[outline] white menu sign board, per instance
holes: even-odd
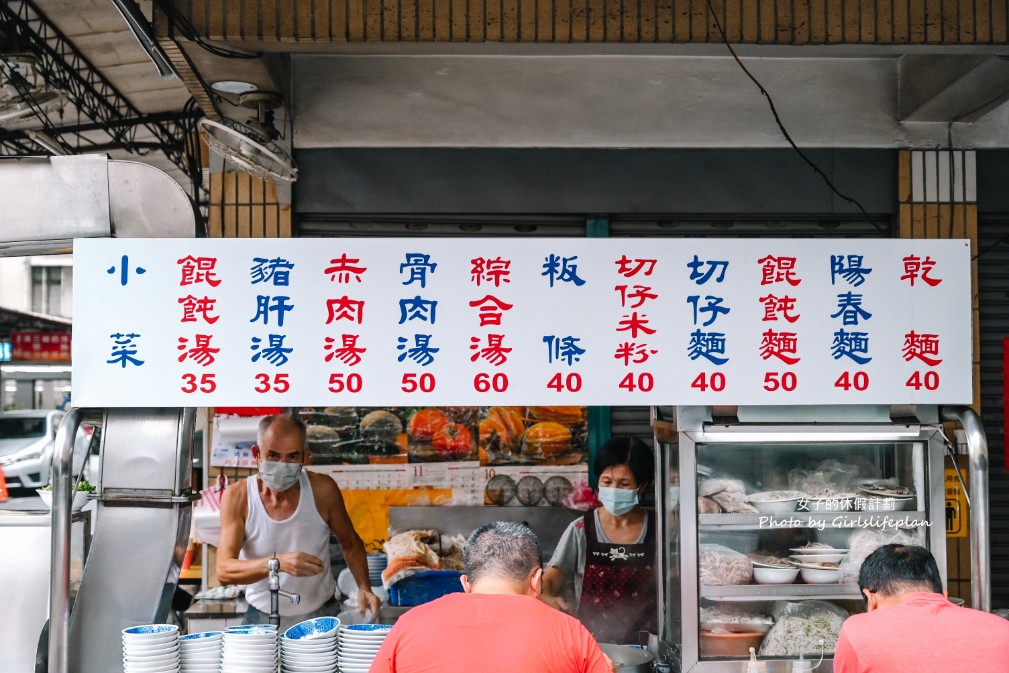
[[[968,403],[972,400],[970,262],[967,240],[593,239],[330,239],[85,239],[74,241],[73,405],[78,406],[321,406],[733,404],[738,405]]]

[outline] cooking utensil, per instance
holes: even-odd
[[[607,643],[600,643],[600,647],[603,651],[613,662],[616,673],[652,673],[654,669],[654,656],[646,650],[632,646]]]

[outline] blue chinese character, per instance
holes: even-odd
[[[398,324],[402,324],[409,320],[419,320],[435,324],[436,320],[436,311],[438,300],[424,300],[420,296],[416,296],[412,299],[402,299],[399,301],[401,316]]]
[[[138,352],[138,348],[132,341],[142,336],[137,333],[115,333],[110,335],[114,344],[111,353],[111,358],[106,362],[110,364],[119,364],[125,369],[128,363],[139,367],[146,362],[135,357]]]
[[[544,271],[540,274],[549,278],[549,287],[554,287],[555,282],[569,282],[577,286],[585,285],[585,280],[581,279],[577,274],[577,266],[574,262],[578,258],[577,256],[567,257],[561,257],[551,253],[545,260],[543,267]]]
[[[251,362],[257,362],[260,358],[278,367],[286,364],[289,360],[289,354],[293,353],[293,347],[284,347],[284,341],[287,335],[273,334],[268,334],[268,347],[262,348],[262,339],[258,337],[252,337],[250,349],[256,353],[251,357]]]
[[[404,270],[409,269],[410,274],[407,280],[403,282],[403,285],[411,284],[415,281],[419,281],[422,288],[426,287],[427,273],[435,273],[437,263],[430,262],[430,255],[419,253],[406,253],[406,262],[400,265],[400,273],[402,274]]]
[[[582,339],[571,336],[560,337],[553,335],[544,335],[543,342],[547,344],[548,356],[548,363],[553,363],[555,360],[560,361],[564,361],[569,365],[580,361],[580,356],[584,354],[585,350],[576,344]]]
[[[434,360],[434,355],[440,351],[440,348],[435,348],[430,346],[430,341],[433,335],[421,334],[414,334],[414,347],[408,347],[408,339],[404,337],[397,337],[398,344],[395,349],[403,351],[397,358],[398,362],[403,362],[407,357],[423,366],[429,366]]]
[[[122,255],[119,268],[120,282],[123,286],[127,285],[129,277],[129,260],[127,255]],[[146,269],[138,266],[133,270],[139,275],[146,273]],[[106,270],[108,274],[113,275],[117,272],[117,268],[114,266]]]
[[[251,284],[266,283],[272,281],[273,286],[289,286],[290,272],[294,267],[294,263],[282,258],[269,259],[256,257],[252,259],[254,263],[250,269],[251,280]]]
[[[706,284],[712,277],[716,270],[719,270],[719,275],[715,278],[715,282],[719,283],[723,282],[729,261],[711,260],[701,261],[695,254],[692,261],[687,263],[690,273],[689,279],[700,285]],[[709,267],[702,273],[700,269],[705,265]]]
[[[834,341],[832,345],[832,355],[835,360],[839,359],[843,356],[847,356],[858,364],[863,365],[871,361],[872,358],[867,356],[869,343],[867,332],[846,332],[842,328],[834,333]],[[865,357],[859,355],[859,353],[867,355]]]
[[[716,365],[721,365],[727,362],[729,358],[717,357],[717,355],[725,355],[725,334],[714,332],[704,332],[696,330],[690,334],[690,342],[688,348],[690,360],[695,360],[702,356]]]
[[[863,284],[866,280],[865,276],[871,273],[873,269],[862,267],[863,259],[863,255],[856,255],[852,254],[847,256],[835,255],[831,255],[831,285],[836,284],[836,279],[838,275],[851,285],[857,287]]]
[[[698,325],[699,313],[709,313],[710,317],[703,324],[703,326],[709,326],[714,322],[720,314],[727,314],[732,310],[727,307],[721,306],[724,298],[709,295],[705,297],[707,304],[699,307],[700,295],[687,296],[687,301],[693,305],[693,324]]]
[[[837,295],[838,303],[838,311],[830,316],[833,318],[842,317],[842,325],[858,325],[860,319],[865,320],[871,318],[872,314],[861,307],[863,294],[846,293]]]
[[[294,308],[294,305],[288,303],[290,296],[278,296],[272,297],[272,305],[270,296],[262,295],[257,295],[257,314],[248,322],[255,322],[261,319],[264,325],[269,325],[269,313],[274,311],[277,315],[277,325],[282,327],[284,324],[284,318],[286,313]]]

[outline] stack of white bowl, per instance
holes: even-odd
[[[278,635],[276,626],[267,624],[230,627],[224,632],[221,665],[221,673],[275,673],[277,669],[278,653]]]
[[[367,554],[367,561],[369,576],[369,581],[371,586],[382,586],[382,573],[389,563],[386,555],[383,553],[381,554]]]
[[[124,673],[178,673],[180,660],[179,655],[178,626],[166,624],[152,624],[150,625],[140,625],[127,628],[122,630]]]
[[[337,673],[337,636],[340,620],[334,617],[320,617],[304,621],[289,628],[280,638],[281,656],[281,673]]]
[[[366,624],[356,624],[340,628],[338,636],[339,654],[338,662],[340,673],[367,673],[379,649],[392,627],[388,625]]]
[[[221,667],[223,651],[223,631],[210,631],[183,636],[179,638],[180,652],[181,673],[218,673]]]

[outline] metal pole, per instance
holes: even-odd
[[[941,411],[943,420],[957,422],[962,426],[966,436],[969,462],[969,498],[971,565],[971,607],[988,612],[991,608],[989,514],[988,471],[988,454],[986,437],[979,417],[972,409],[965,407],[943,407]]]
[[[71,409],[63,418],[56,436],[52,472],[53,494],[51,512],[51,571],[49,612],[50,624],[48,651],[50,673],[67,673],[69,654],[69,597],[71,540],[72,462],[75,436],[84,414],[80,409]]]

